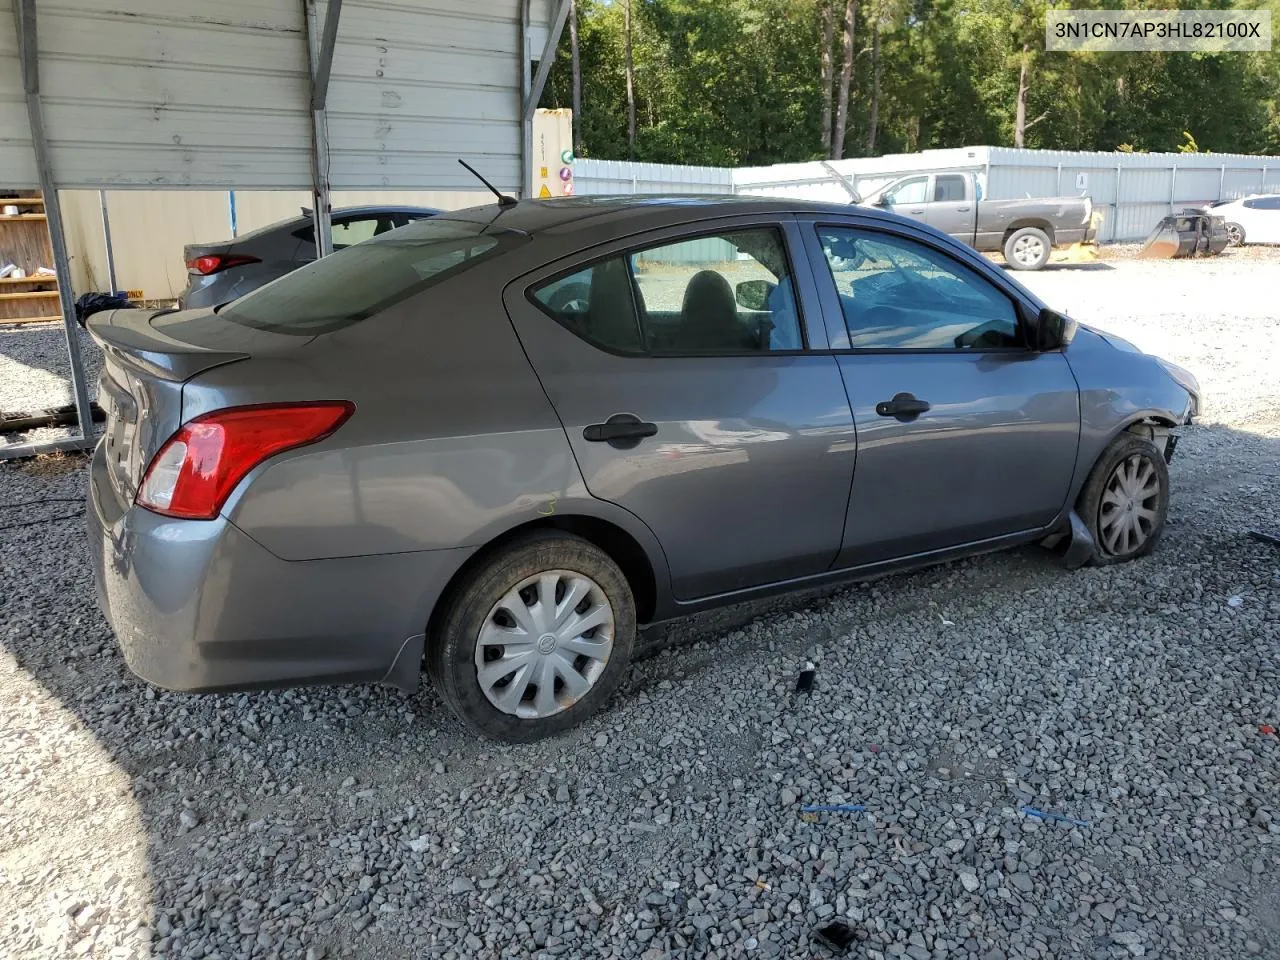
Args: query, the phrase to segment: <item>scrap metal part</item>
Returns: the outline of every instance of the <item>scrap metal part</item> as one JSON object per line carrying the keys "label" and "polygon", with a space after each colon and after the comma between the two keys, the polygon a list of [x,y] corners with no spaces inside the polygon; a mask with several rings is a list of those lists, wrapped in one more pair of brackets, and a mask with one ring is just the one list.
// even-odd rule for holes
{"label": "scrap metal part", "polygon": [[1165,217],[1149,235],[1142,249],[1136,256],[1140,259],[1174,259],[1217,255],[1230,244],[1224,218],[1193,211],[1185,211],[1181,214]]}

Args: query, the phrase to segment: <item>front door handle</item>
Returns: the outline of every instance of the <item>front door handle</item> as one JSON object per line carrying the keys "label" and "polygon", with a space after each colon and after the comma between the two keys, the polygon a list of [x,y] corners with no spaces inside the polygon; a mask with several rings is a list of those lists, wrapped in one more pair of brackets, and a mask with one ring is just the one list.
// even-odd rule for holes
{"label": "front door handle", "polygon": [[602,423],[587,425],[583,431],[584,440],[591,442],[606,442],[616,449],[628,449],[636,447],[642,439],[656,435],[659,429],[655,423],[642,421],[636,416],[629,414],[615,414]]}
{"label": "front door handle", "polygon": [[879,416],[895,418],[902,422],[906,422],[915,418],[930,409],[930,403],[915,398],[911,393],[903,392],[897,394],[890,400],[877,403],[876,412]]}
{"label": "front door handle", "polygon": [[956,208],[956,212],[965,213],[969,212],[970,208],[967,206],[963,207]]}

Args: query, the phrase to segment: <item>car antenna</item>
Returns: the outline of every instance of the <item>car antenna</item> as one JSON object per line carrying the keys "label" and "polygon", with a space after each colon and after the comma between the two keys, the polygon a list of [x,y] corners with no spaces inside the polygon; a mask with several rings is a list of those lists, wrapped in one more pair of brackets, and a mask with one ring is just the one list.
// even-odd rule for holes
{"label": "car antenna", "polygon": [[518,203],[517,199],[501,192],[489,181],[474,168],[459,157],[458,162],[486,186],[498,199],[498,203],[500,207],[514,206]]}

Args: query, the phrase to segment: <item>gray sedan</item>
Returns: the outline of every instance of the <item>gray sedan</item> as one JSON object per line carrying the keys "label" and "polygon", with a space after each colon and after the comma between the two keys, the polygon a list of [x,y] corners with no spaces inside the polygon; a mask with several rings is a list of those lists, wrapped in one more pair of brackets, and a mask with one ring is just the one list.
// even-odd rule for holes
{"label": "gray sedan", "polygon": [[[233,300],[315,260],[317,253],[311,213],[304,209],[300,216],[271,224],[228,241],[186,245],[182,255],[188,272],[188,285],[178,297],[182,308],[215,307]],[[394,206],[369,206],[334,209],[331,218],[331,242],[335,251],[441,212],[433,208]]]}
{"label": "gray sedan", "polygon": [[1175,430],[1197,411],[1199,389],[1191,374],[1055,312],[971,250],[933,229],[881,211],[768,199],[682,197],[560,199],[457,211],[394,230],[302,268],[218,310],[100,312],[87,322],[105,357],[99,397],[110,418],[92,463],[90,533],[101,600],[132,670],[164,688],[199,691],[310,683],[379,681],[412,691],[425,668],[457,715],[481,734],[520,742],[566,729],[605,703],[624,676],[639,626],[738,601],[1036,542],[1059,549],[1068,566],[1134,559],[1155,547],[1165,522]]}

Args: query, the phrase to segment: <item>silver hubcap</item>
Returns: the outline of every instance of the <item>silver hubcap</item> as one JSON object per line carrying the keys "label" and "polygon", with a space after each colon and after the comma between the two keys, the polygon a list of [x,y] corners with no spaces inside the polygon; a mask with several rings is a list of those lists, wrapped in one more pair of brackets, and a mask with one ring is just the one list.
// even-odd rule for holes
{"label": "silver hubcap", "polygon": [[1226,227],[1229,243],[1233,245],[1238,245],[1242,242],[1241,228],[1237,225],[1231,224]]}
{"label": "silver hubcap", "polygon": [[551,570],[524,579],[504,595],[489,611],[477,641],[475,655],[478,682],[488,701],[504,713],[527,719],[541,719],[569,708],[589,692],[604,671],[611,652],[614,634],[614,612],[602,588],[588,576],[567,570]]}
{"label": "silver hubcap", "polygon": [[1038,261],[1043,254],[1044,245],[1038,238],[1031,236],[1024,236],[1016,240],[1013,246],[1013,254],[1016,260],[1023,264],[1032,264]]}
{"label": "silver hubcap", "polygon": [[1099,524],[1104,548],[1112,555],[1121,555],[1135,552],[1148,540],[1157,520],[1157,508],[1160,491],[1160,481],[1154,465],[1141,455],[1136,454],[1127,458],[1116,467],[1105,489],[1100,507]]}

